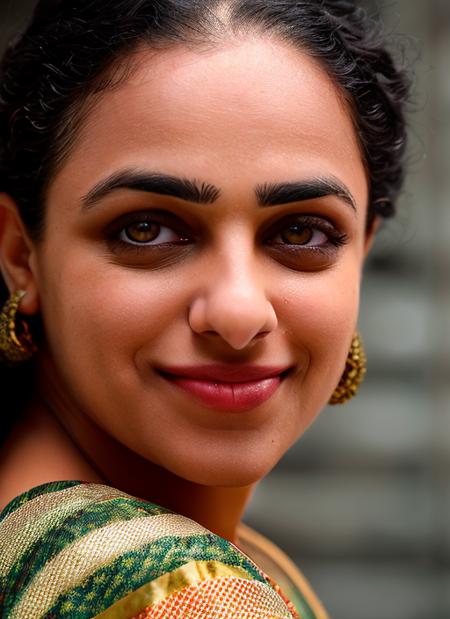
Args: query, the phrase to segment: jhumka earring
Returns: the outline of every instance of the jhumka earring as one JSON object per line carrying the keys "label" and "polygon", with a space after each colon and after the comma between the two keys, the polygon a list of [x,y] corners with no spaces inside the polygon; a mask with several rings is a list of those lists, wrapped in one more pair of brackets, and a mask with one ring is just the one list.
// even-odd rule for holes
{"label": "jhumka earring", "polygon": [[338,404],[343,404],[355,396],[366,372],[366,357],[359,333],[356,333],[353,337],[349,353],[347,357],[344,371],[340,381],[330,399],[329,404],[333,405]]}
{"label": "jhumka earring", "polygon": [[17,314],[20,303],[26,292],[22,290],[12,293],[3,308],[0,314],[0,357],[7,365],[16,365],[29,360],[33,355],[37,349],[33,342],[28,325],[25,320],[17,320]]}

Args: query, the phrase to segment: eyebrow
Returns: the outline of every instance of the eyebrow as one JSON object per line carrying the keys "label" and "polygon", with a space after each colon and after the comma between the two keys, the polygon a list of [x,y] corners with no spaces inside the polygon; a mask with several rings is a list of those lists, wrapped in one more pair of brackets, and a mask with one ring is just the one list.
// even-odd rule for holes
{"label": "eyebrow", "polygon": [[217,200],[221,191],[216,187],[208,183],[185,179],[163,174],[131,170],[124,170],[114,173],[94,186],[82,199],[83,209],[89,209],[96,205],[102,198],[119,189],[128,189],[170,196],[201,204],[210,204]]}
{"label": "eyebrow", "polygon": [[345,202],[356,211],[356,201],[348,188],[335,177],[323,178],[319,177],[303,181],[284,183],[275,183],[259,185],[256,189],[256,193],[259,204],[264,207],[316,199],[329,196],[336,196]]}
{"label": "eyebrow", "polygon": [[[186,179],[164,174],[132,169],[126,169],[114,173],[97,183],[82,199],[82,209],[87,210],[97,205],[99,201],[111,193],[120,189],[128,189],[165,195],[200,204],[213,204],[222,193],[219,188],[209,183]],[[259,206],[268,207],[316,199],[329,196],[337,196],[356,211],[356,202],[348,188],[335,177],[323,178],[319,177],[295,182],[277,183],[265,183],[256,187],[255,193]]]}

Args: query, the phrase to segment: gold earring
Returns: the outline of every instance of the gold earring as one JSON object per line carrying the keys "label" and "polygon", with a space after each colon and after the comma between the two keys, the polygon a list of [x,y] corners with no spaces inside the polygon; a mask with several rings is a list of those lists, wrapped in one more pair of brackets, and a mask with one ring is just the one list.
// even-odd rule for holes
{"label": "gold earring", "polygon": [[353,337],[349,353],[347,357],[344,371],[340,381],[330,399],[329,404],[333,405],[346,403],[350,399],[355,396],[362,381],[366,373],[366,363],[367,359],[359,333],[355,333]]}
{"label": "gold earring", "polygon": [[12,293],[2,309],[0,316],[0,354],[7,365],[16,365],[29,360],[37,350],[33,342],[28,325],[25,320],[17,320],[17,314],[20,303],[26,292],[22,290]]}

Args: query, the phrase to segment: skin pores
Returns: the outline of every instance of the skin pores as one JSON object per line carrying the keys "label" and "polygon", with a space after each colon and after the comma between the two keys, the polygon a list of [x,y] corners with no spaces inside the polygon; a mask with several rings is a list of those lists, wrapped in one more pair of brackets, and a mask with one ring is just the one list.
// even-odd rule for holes
{"label": "skin pores", "polygon": [[[87,116],[68,157],[48,189],[45,239],[34,247],[31,260],[48,342],[39,359],[46,397],[80,445],[95,435],[99,448],[89,456],[105,474],[114,465],[100,447],[112,438],[124,447],[122,467],[136,454],[182,478],[206,485],[239,486],[250,484],[265,475],[313,421],[339,381],[357,317],[361,270],[369,240],[366,234],[368,187],[363,162],[349,111],[329,77],[310,57],[281,43],[257,38],[199,52],[180,48],[154,53],[144,50],[136,56],[137,70],[115,90],[105,92]],[[174,366],[206,366],[212,364],[288,367],[289,371],[271,397],[244,413],[215,410],[160,376],[159,369]],[[126,188],[113,190],[87,209],[82,199],[105,178],[123,170],[165,175],[215,186],[217,199],[206,204],[158,193]],[[261,207],[255,189],[275,184],[303,183],[326,178],[345,188],[353,201],[334,194]]]}

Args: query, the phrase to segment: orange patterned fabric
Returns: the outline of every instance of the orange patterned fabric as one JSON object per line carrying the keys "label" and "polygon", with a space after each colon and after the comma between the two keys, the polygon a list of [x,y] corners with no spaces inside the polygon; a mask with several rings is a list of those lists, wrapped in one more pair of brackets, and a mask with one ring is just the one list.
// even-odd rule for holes
{"label": "orange patterned fabric", "polygon": [[187,587],[173,594],[156,604],[148,607],[130,619],[211,619],[211,617],[220,617],[220,619],[247,619],[286,619],[292,616],[287,607],[275,592],[260,583],[243,579],[220,578],[202,582],[197,585]]}

